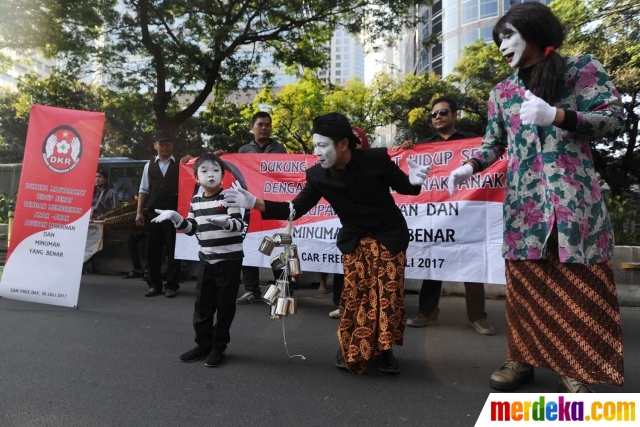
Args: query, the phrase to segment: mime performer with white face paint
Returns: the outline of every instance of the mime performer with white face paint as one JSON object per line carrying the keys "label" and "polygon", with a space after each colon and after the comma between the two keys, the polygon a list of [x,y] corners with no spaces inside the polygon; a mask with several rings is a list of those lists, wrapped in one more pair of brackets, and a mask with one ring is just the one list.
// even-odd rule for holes
{"label": "mime performer with white face paint", "polygon": [[603,200],[589,144],[590,138],[613,138],[621,133],[625,121],[619,93],[601,64],[591,55],[564,58],[556,52],[564,40],[563,27],[547,6],[535,1],[512,7],[494,26],[493,37],[504,57],[518,71],[494,87],[488,102],[488,124],[481,148],[473,160],[453,171],[449,180],[450,192],[473,174],[486,168],[507,152],[509,160],[505,186],[503,255],[506,260],[506,310],[508,351],[507,360],[491,377],[490,387],[507,391],[517,389],[522,383],[533,379],[534,366],[550,369],[559,374],[558,391],[568,393],[591,393],[591,383],[622,385],[624,377],[620,316],[612,267],[613,233],[611,222]]}
{"label": "mime performer with white face paint", "polygon": [[[193,322],[195,334],[196,347],[179,356],[182,362],[191,362],[206,358],[205,363],[206,367],[217,367],[223,362],[226,348],[230,341],[230,328],[235,315],[236,307],[235,301],[239,288],[243,254],[243,237],[242,232],[245,226],[238,208],[226,208],[221,186],[226,166],[215,154],[203,154],[194,163],[194,176],[204,191],[193,196],[187,218],[183,218],[178,212],[172,210],[156,211],[158,215],[153,222],[171,221],[177,230],[190,236],[198,232],[200,262],[196,290],[196,296]],[[217,320],[214,326],[213,319],[217,312]]]}
{"label": "mime performer with white face paint", "polygon": [[[337,246],[344,255],[344,285],[340,306],[342,312],[338,334],[340,346],[336,359],[336,367],[363,374],[368,360],[377,355],[378,369],[386,373],[398,373],[400,369],[392,351],[393,345],[402,345],[406,319],[404,295],[404,277],[405,255],[409,242],[409,234],[406,222],[390,193],[389,187],[401,194],[418,195],[430,169],[409,162],[409,177],[391,160],[386,149],[356,150],[357,140],[346,117],[337,113],[331,113],[314,119],[312,128],[314,148],[319,163],[307,169],[305,187],[292,201],[296,219],[305,214],[323,198],[329,202],[343,225],[337,237]],[[244,189],[235,187],[225,192],[226,206],[260,210],[264,219],[287,219],[290,214],[289,202],[276,202],[259,199]]]}

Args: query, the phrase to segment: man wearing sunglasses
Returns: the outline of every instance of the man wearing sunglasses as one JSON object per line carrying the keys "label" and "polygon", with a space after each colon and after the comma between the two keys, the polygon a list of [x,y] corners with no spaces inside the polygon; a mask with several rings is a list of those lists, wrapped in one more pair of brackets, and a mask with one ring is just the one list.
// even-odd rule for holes
{"label": "man wearing sunglasses", "polygon": [[[457,104],[455,100],[447,96],[436,99],[432,104],[431,123],[436,132],[432,136],[417,143],[417,144],[446,141],[477,137],[478,135],[460,130],[456,128],[457,112]],[[407,326],[418,327],[434,326],[438,324],[439,302],[442,286],[442,281],[432,280],[423,280],[419,296],[419,315],[407,319]],[[495,333],[493,328],[486,320],[487,316],[485,309],[485,295],[484,284],[478,283],[465,282],[465,292],[467,312],[469,323],[478,333],[485,335],[491,335]],[[409,149],[413,147],[413,141],[404,141],[400,146],[394,147],[394,150],[401,149]]]}

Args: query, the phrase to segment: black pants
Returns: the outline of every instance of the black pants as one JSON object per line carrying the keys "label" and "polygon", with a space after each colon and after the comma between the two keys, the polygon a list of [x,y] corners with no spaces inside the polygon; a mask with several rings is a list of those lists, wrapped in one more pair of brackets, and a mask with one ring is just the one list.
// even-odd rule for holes
{"label": "black pants", "polygon": [[[236,312],[236,298],[239,288],[242,259],[223,261],[213,264],[204,261],[200,261],[197,283],[195,307],[193,321],[196,336],[195,341],[200,346],[208,348],[214,348],[224,351],[230,341],[230,328]],[[213,319],[217,312],[217,320],[214,326]]]}
{"label": "black pants", "polygon": [[336,306],[339,306],[343,287],[344,283],[344,275],[342,274],[334,274],[333,279],[333,301]]}
{"label": "black pants", "polygon": [[168,261],[168,267],[166,273],[166,283],[165,288],[175,290],[179,288],[178,280],[180,274],[179,261],[175,260],[174,256],[176,237],[176,231],[172,221],[163,221],[155,224],[151,220],[159,215],[154,213],[147,215],[146,220],[147,240],[146,251],[148,275],[147,280],[148,285],[161,291],[163,287],[161,274],[162,260],[162,249],[165,249]]}
{"label": "black pants", "polygon": [[[473,322],[474,321],[488,318],[485,310],[485,295],[484,284],[480,283],[465,282],[465,295],[468,320]],[[442,281],[428,280],[424,280],[422,284],[419,296],[419,312],[428,317],[438,306],[442,287]]]}
{"label": "black pants", "polygon": [[140,242],[146,238],[146,234],[142,232],[135,232],[131,233],[127,241],[127,245],[129,252],[131,262],[134,270],[139,271],[144,271],[140,260],[140,253],[138,247]]}
{"label": "black pants", "polygon": [[[260,272],[259,267],[247,266],[242,266],[242,281],[246,292],[251,292],[256,294],[260,294],[261,292],[259,285],[259,274]],[[296,280],[290,276],[288,278],[290,285],[290,289],[294,290],[297,289],[297,280]],[[273,272],[274,280],[279,280],[282,272],[282,270],[272,270]]]}

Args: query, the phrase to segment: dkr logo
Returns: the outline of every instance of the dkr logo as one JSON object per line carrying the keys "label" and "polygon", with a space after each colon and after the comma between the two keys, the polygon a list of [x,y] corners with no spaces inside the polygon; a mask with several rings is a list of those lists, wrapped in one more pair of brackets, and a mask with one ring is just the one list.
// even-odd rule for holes
{"label": "dkr logo", "polygon": [[78,132],[70,126],[59,126],[49,133],[43,144],[42,151],[43,159],[48,168],[52,171],[58,173],[65,173],[71,171],[80,162],[82,151],[82,143]]}

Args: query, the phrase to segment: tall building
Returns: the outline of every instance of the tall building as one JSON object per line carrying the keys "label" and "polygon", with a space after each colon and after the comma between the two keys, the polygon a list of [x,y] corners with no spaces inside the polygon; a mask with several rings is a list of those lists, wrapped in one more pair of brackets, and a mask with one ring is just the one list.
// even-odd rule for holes
{"label": "tall building", "polygon": [[[407,29],[402,37],[415,42],[406,47],[411,50],[410,54],[405,55],[406,61],[402,67],[408,71],[417,74],[425,72],[433,72],[444,77],[451,73],[456,64],[464,52],[464,48],[480,39],[486,42],[492,42],[492,34],[493,28],[498,19],[514,5],[529,1],[541,2],[548,5],[551,0],[438,0],[431,6],[420,6],[413,9],[408,12],[422,21],[415,28]],[[425,46],[425,42],[432,34],[438,36],[436,44],[432,46]]]}
{"label": "tall building", "polygon": [[[338,28],[334,33],[330,42],[327,46],[330,55],[327,67],[318,72],[318,77],[328,82],[341,85],[351,78],[359,78],[363,80],[365,76],[364,67],[365,56],[364,49],[356,37],[350,34],[346,30]],[[288,84],[294,84],[298,79],[298,75],[288,70],[282,65],[275,64],[273,58],[273,51],[268,50],[260,52],[260,61],[257,67],[256,73],[258,77],[250,81],[248,85],[259,89],[263,83],[261,77],[264,73],[271,75],[275,88],[279,88]],[[254,46],[244,46],[243,49],[249,57],[253,54]]]}
{"label": "tall building", "polygon": [[13,61],[13,65],[3,73],[0,73],[0,89],[11,91],[15,91],[18,78],[29,73],[35,73],[41,78],[47,78],[51,73],[53,68],[56,64],[56,60],[47,59],[43,58],[40,54],[34,51],[17,51],[5,48],[1,51],[3,55],[7,56]]}
{"label": "tall building", "polygon": [[344,29],[338,28],[334,33],[330,43],[330,60],[327,68],[319,72],[319,77],[335,84],[343,84],[351,78],[357,78],[364,81],[365,75],[365,55],[364,48],[357,38]]}

